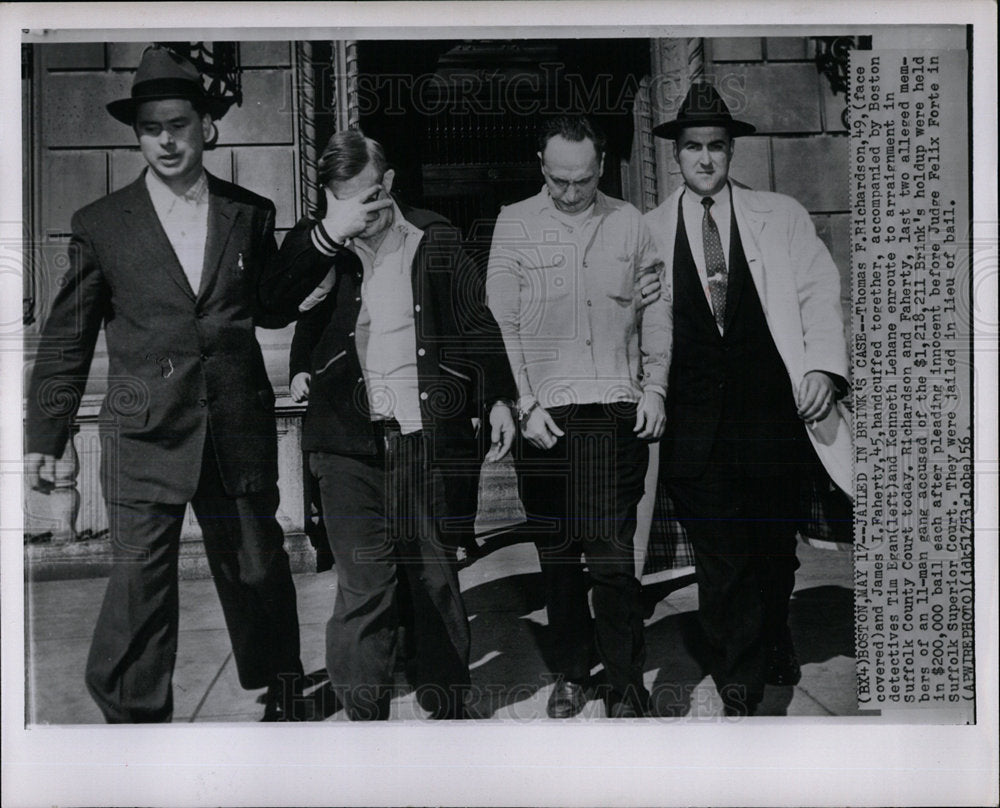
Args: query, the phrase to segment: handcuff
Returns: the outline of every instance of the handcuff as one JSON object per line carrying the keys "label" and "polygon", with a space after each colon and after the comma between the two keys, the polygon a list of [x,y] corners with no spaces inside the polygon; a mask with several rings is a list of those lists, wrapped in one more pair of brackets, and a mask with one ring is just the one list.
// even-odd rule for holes
{"label": "handcuff", "polygon": [[525,428],[527,423],[533,411],[541,406],[536,398],[531,404],[523,408],[518,404],[518,425],[522,432]]}

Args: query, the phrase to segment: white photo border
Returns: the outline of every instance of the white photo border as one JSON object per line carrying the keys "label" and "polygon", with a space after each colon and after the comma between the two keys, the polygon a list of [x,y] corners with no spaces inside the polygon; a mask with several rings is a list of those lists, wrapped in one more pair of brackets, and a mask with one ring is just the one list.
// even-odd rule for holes
{"label": "white photo border", "polygon": [[[368,805],[405,804],[560,805],[997,804],[997,398],[996,349],[977,349],[975,449],[977,713],[976,726],[889,725],[877,719],[761,719],[733,724],[685,725],[679,722],[555,725],[551,722],[366,726],[323,724],[271,726],[24,727],[23,549],[20,537],[22,365],[19,351],[0,351],[2,414],[0,427],[2,602],[3,799],[9,805]],[[491,37],[568,35],[586,26],[587,35],[669,36],[697,32],[717,36],[774,34],[774,24],[805,26],[795,34],[888,25],[973,24],[974,240],[997,244],[996,4],[988,2],[903,2],[890,4],[757,2],[603,2],[419,3],[3,4],[0,8],[4,116],[0,120],[0,222],[20,222],[19,47],[24,30],[69,41],[207,38],[227,40],[380,37],[454,38],[473,30]],[[995,266],[975,285],[981,320],[997,334],[997,270]],[[20,300],[3,299],[4,316],[20,316]],[[703,24],[725,19],[726,27]]]}

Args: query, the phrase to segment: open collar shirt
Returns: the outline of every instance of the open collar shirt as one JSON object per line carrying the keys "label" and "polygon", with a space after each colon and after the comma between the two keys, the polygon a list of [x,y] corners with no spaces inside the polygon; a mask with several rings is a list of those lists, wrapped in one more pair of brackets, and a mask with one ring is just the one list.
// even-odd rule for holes
{"label": "open collar shirt", "polygon": [[203,267],[208,228],[209,196],[207,176],[203,170],[197,181],[184,194],[175,194],[154,171],[148,169],[145,173],[145,184],[156,214],[195,295],[199,292]]}
{"label": "open collar shirt", "polygon": [[[353,334],[365,381],[371,418],[375,421],[396,418],[404,435],[423,429],[420,406],[412,277],[412,265],[424,232],[408,221],[394,201],[392,208],[393,220],[380,244],[374,250],[363,240],[349,239],[342,244],[331,241],[319,227],[313,229],[310,236],[313,245],[321,252],[332,257],[339,248],[350,249],[362,264],[361,305],[355,330]],[[336,282],[337,269],[333,266],[322,281],[299,305],[300,313],[312,309],[330,293]]]}
{"label": "open collar shirt", "polygon": [[637,278],[648,271],[660,274],[662,284],[663,263],[639,211],[629,204],[598,192],[588,216],[568,217],[557,210],[545,186],[539,194],[504,208],[496,222],[487,275],[487,299],[500,327],[517,384],[522,408],[537,400],[544,408],[573,404],[637,401],[645,389],[665,394],[670,347],[670,307],[666,294],[640,313],[636,309],[634,298]]}
{"label": "open collar shirt", "polygon": [[404,435],[422,429],[419,394],[414,306],[411,280],[413,259],[424,232],[406,220],[394,201],[392,209],[394,218],[379,246],[373,251],[364,241],[354,240],[351,246],[363,265],[362,302],[356,328],[356,342],[366,382],[370,410],[373,420],[396,418]]}

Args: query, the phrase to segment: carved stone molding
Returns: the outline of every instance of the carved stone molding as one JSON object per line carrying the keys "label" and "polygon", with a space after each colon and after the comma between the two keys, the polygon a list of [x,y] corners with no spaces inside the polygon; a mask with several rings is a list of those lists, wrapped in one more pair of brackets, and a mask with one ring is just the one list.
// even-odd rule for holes
{"label": "carved stone molding", "polygon": [[307,41],[295,42],[295,57],[294,76],[296,99],[296,125],[300,212],[316,210],[319,204],[320,194],[317,163],[318,157],[316,122],[316,103],[317,93],[313,44]]}
{"label": "carved stone molding", "polygon": [[[698,38],[662,38],[650,40],[651,52],[652,78],[650,85],[650,100],[653,126],[674,118],[691,83],[704,76],[706,71],[704,39]],[[654,138],[653,148],[655,156],[657,198],[660,203],[676,188],[681,184],[679,169],[673,159],[670,142],[661,138]]]}
{"label": "carved stone molding", "polygon": [[358,97],[358,44],[356,40],[338,40],[332,42],[332,79],[334,83],[330,97],[335,99],[335,117],[337,130],[358,129],[360,125]]}

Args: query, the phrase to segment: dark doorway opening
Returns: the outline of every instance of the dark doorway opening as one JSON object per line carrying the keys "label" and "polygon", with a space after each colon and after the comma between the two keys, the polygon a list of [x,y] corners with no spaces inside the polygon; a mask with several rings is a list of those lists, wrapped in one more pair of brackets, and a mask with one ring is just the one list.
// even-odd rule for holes
{"label": "dark doorway opening", "polygon": [[536,156],[538,130],[544,118],[567,113],[587,113],[608,135],[608,149],[601,189],[612,196],[621,196],[621,160],[630,157],[633,132],[633,102],[641,79],[650,73],[648,39],[362,41],[358,49],[358,103],[363,133],[382,142],[397,171],[396,190],[405,202],[439,212],[460,227],[472,252],[480,259],[488,249],[494,223],[501,206],[537,193],[543,183]]}

